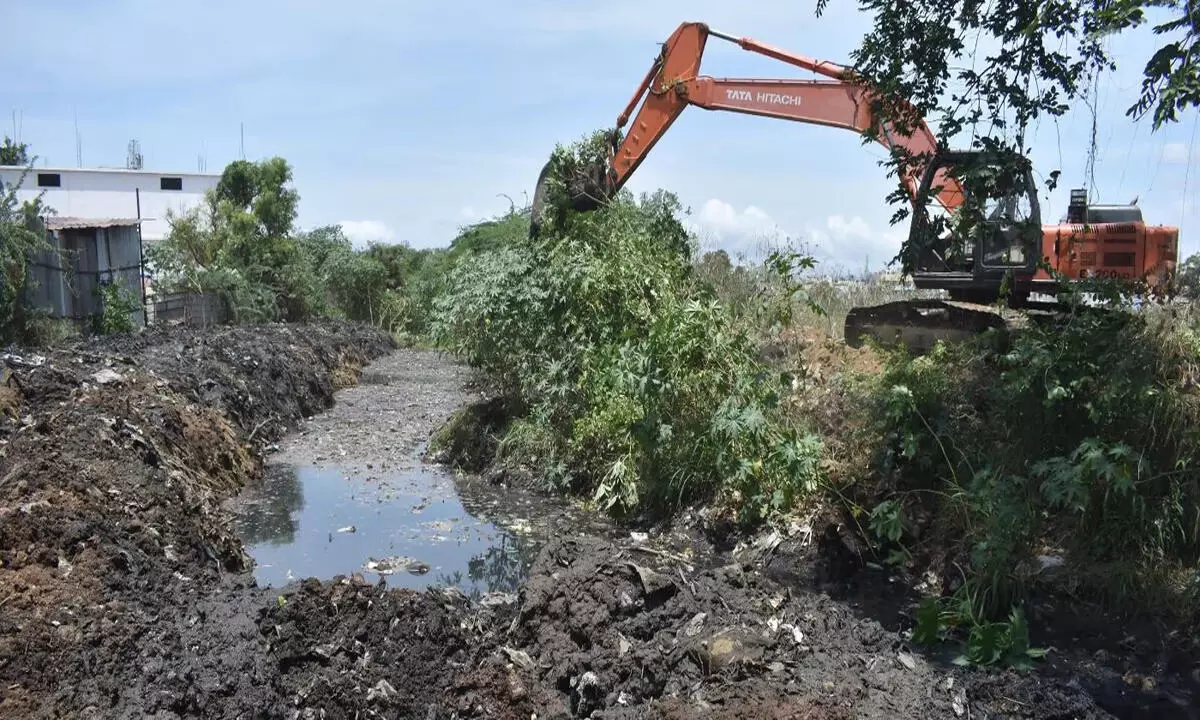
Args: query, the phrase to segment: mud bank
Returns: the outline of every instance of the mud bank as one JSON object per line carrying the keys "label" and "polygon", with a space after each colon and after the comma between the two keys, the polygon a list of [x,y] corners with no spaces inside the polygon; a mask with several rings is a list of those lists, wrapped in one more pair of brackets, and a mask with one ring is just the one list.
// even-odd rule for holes
{"label": "mud bank", "polygon": [[219,503],[262,470],[256,449],[278,438],[298,419],[330,407],[335,389],[355,380],[359,367],[393,348],[387,335],[352,326],[314,326],[152,330],[136,336],[109,339],[47,354],[15,349],[0,362],[0,690],[0,715],[7,717],[102,717],[175,716],[192,712],[218,716],[270,705],[268,659],[258,651],[253,609],[263,602],[243,581],[247,559]]}
{"label": "mud bank", "polygon": [[435,354],[394,350],[385,336],[360,328],[327,325],[160,332],[41,356],[6,357],[0,399],[0,717],[531,718],[1037,718],[1188,717],[1189,708],[1162,694],[1134,696],[1117,716],[1113,693],[1088,692],[1097,669],[1080,661],[1028,673],[968,670],[907,645],[895,616],[906,600],[890,579],[847,564],[837,535],[804,523],[730,551],[707,544],[692,531],[630,534],[566,506],[460,482],[463,507],[511,518],[516,507],[542,547],[516,590],[470,598],[457,586],[412,591],[357,573],[266,588],[256,586],[227,501],[262,478],[264,461],[336,466],[352,473],[412,468],[412,453],[456,404],[468,399],[467,375]]}

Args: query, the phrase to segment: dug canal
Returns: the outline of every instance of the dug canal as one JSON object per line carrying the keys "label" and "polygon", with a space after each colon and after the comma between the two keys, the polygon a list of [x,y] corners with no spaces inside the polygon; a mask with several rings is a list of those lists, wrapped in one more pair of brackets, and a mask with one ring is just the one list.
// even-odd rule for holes
{"label": "dug canal", "polygon": [[550,537],[565,531],[617,534],[602,520],[560,501],[495,487],[424,460],[430,437],[460,405],[471,400],[467,371],[434,354],[401,350],[378,360],[365,369],[358,385],[338,391],[333,409],[307,419],[272,450],[262,482],[251,483],[227,505],[235,514],[234,526],[254,564],[254,577],[259,586],[278,588],[309,577],[325,580],[357,573],[373,583],[383,577],[389,586],[415,589],[454,586],[473,599],[514,593],[527,577],[534,556]]}

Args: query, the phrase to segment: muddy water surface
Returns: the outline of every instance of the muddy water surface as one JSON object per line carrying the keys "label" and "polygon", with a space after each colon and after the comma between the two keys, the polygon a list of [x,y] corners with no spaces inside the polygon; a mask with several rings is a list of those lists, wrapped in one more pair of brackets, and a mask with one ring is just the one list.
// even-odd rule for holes
{"label": "muddy water surface", "polygon": [[366,577],[387,575],[389,585],[419,589],[429,585],[455,585],[473,598],[491,592],[515,592],[540,544],[533,538],[472,516],[446,485],[451,482],[439,468],[425,468],[372,480],[346,475],[340,467],[275,467],[255,498],[244,498],[237,526],[255,563],[255,577],[260,585],[276,587],[310,576],[326,579],[361,571]]}
{"label": "muddy water surface", "polygon": [[359,572],[372,581],[385,576],[389,585],[399,587],[456,586],[472,598],[491,593],[513,593],[527,576],[534,555],[549,537],[567,530],[612,534],[604,523],[561,501],[508,492],[456,477],[451,470],[422,461],[429,437],[461,403],[469,401],[468,372],[429,352],[399,351],[366,367],[359,385],[339,392],[331,411],[308,419],[272,453],[264,481],[247,487],[231,504],[236,513],[236,527],[253,561],[256,581],[263,586],[278,587],[312,576],[323,580]]}

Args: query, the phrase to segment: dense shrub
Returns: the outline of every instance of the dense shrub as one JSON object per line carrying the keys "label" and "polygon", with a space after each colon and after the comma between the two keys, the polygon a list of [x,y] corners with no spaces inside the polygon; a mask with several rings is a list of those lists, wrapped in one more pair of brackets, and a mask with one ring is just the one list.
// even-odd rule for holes
{"label": "dense shrub", "polygon": [[[799,495],[813,491],[819,480],[820,441],[810,433],[790,428],[779,408],[786,381],[759,362],[756,347],[693,269],[691,239],[679,219],[679,202],[664,192],[636,198],[626,192],[591,213],[575,213],[564,207],[564,188],[551,193],[553,211],[536,240],[527,238],[528,222],[507,224],[504,242],[455,267],[436,308],[435,337],[487,374],[521,411],[500,444],[504,456],[536,465],[540,476],[564,489],[591,492],[603,506],[615,512],[659,511],[714,494],[736,505],[748,521],[773,508],[789,508]],[[553,161],[559,178],[590,152],[587,142],[556,150]]]}
{"label": "dense shrub", "polygon": [[16,192],[21,182],[9,186],[0,181],[0,344],[31,339],[34,312],[27,304],[32,281],[28,263],[53,250],[46,240],[43,221],[46,210],[39,199],[27,202],[18,202]]}
{"label": "dense shrub", "polygon": [[427,317],[448,265],[438,262],[452,255],[445,250],[415,250],[404,245],[373,246],[357,251],[338,225],[325,226],[299,232],[294,226],[299,197],[290,185],[291,169],[283,159],[274,158],[258,163],[236,161],[227,166],[216,189],[208,194],[203,204],[185,213],[169,215],[171,228],[167,237],[146,250],[158,291],[188,290],[218,294],[232,311],[233,322],[298,321],[333,316],[381,326],[400,338],[411,339],[427,331]]}
{"label": "dense shrub", "polygon": [[959,595],[969,598],[971,611],[981,617],[1002,614],[1023,598],[1035,573],[1034,555],[1061,555],[1071,580],[1090,595],[1116,602],[1160,605],[1195,592],[1200,551],[1200,401],[1196,386],[1200,364],[1200,324],[1191,310],[1153,308],[1137,312],[1078,309],[1060,322],[1035,323],[1002,346],[988,340],[938,349],[923,358],[892,355],[868,410],[882,439],[879,471],[895,485],[871,517],[879,537],[907,543],[910,549],[956,548],[968,578]]}

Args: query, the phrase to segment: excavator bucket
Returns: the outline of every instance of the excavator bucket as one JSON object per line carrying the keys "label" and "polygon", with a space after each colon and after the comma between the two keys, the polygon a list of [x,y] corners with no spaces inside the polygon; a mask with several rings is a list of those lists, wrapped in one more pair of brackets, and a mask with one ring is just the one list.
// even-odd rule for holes
{"label": "excavator bucket", "polygon": [[[588,212],[596,209],[612,197],[613,193],[611,186],[607,180],[608,166],[604,163],[596,163],[575,168],[565,180],[570,209],[579,212]],[[536,237],[544,225],[549,198],[551,162],[547,162],[539,174],[531,206],[530,237]]]}
{"label": "excavator bucket", "polygon": [[917,300],[913,301],[899,301],[875,306],[853,308],[848,314],[845,322],[844,335],[846,343],[852,347],[861,347],[867,338],[884,347],[906,346],[913,354],[924,354],[934,347],[937,341],[954,342],[965,340],[991,329],[1002,331],[1008,328],[1006,320],[999,312],[941,300]]}

